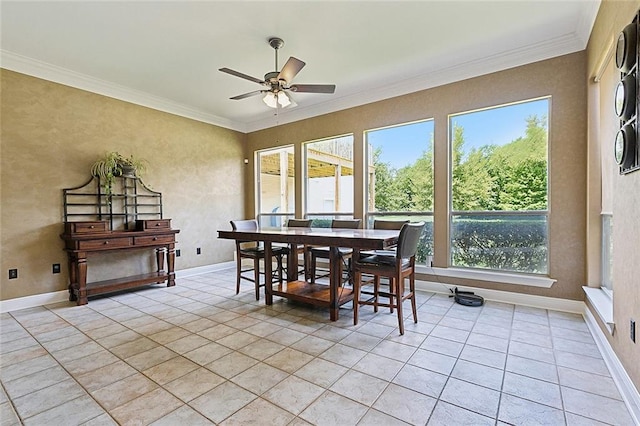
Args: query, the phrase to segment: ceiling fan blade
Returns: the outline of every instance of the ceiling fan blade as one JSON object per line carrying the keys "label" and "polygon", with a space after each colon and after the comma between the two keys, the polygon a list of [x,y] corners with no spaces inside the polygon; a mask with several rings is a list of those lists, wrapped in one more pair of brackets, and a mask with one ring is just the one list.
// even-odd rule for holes
{"label": "ceiling fan blade", "polygon": [[266,92],[266,90],[258,90],[254,91],[243,94],[229,98],[232,100],[239,100],[247,98],[253,96],[258,95],[262,93]]}
{"label": "ceiling fan blade", "polygon": [[228,68],[220,68],[219,71],[245,79],[259,84],[265,84],[265,81],[259,79],[239,72]]}
{"label": "ceiling fan blade", "polygon": [[289,84],[293,79],[305,65],[306,63],[294,57],[290,57],[285,64],[280,72],[278,76],[278,80],[284,80]]}
{"label": "ceiling fan blade", "polygon": [[295,92],[318,93],[324,93],[331,94],[335,92],[335,85],[317,84],[296,84],[290,86],[289,89]]}

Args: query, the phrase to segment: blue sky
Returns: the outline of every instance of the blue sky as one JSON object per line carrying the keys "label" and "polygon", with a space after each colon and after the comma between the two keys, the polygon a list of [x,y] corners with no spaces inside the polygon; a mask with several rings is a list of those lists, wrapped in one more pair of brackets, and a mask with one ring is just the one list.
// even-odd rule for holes
{"label": "blue sky", "polygon": [[[462,126],[464,130],[466,153],[471,149],[490,144],[504,145],[525,134],[526,124],[526,118],[532,115],[543,116],[548,116],[549,104],[549,98],[534,101],[457,115],[451,117],[452,122]],[[434,132],[434,122],[430,120],[411,124],[372,131],[368,132],[367,140],[374,147],[382,147],[382,161],[390,163],[392,167],[399,168],[412,163],[426,150]]]}

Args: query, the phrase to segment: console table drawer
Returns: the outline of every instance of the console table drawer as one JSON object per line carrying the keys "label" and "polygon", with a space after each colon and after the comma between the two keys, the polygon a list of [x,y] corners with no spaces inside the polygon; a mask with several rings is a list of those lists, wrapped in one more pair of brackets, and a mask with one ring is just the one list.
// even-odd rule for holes
{"label": "console table drawer", "polygon": [[154,220],[136,220],[136,230],[140,231],[157,230],[167,230],[171,228],[171,219],[158,219]]}
{"label": "console table drawer", "polygon": [[163,244],[167,244],[175,242],[175,238],[174,235],[161,235],[157,236],[134,237],[134,245],[148,245]]}
{"label": "console table drawer", "polygon": [[118,248],[132,246],[131,238],[105,238],[103,239],[96,239],[84,241],[79,241],[78,246],[80,250],[106,249],[109,248]]}
{"label": "console table drawer", "polygon": [[107,221],[85,221],[83,222],[69,222],[65,223],[65,233],[70,234],[81,234],[100,233],[108,232]]}

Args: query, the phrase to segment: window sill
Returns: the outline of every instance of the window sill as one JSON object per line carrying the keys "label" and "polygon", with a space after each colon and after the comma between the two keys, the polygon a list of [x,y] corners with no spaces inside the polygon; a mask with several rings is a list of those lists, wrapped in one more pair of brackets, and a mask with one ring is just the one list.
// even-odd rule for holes
{"label": "window sill", "polygon": [[530,286],[545,288],[550,288],[557,281],[548,277],[509,273],[504,273],[492,271],[486,271],[457,268],[449,268],[431,267],[416,265],[416,272],[429,275],[433,275],[437,277],[445,277],[456,278],[507,284]]}
{"label": "window sill", "polygon": [[599,288],[583,286],[583,289],[586,295],[587,299],[593,307],[597,315],[607,328],[610,334],[613,334],[615,327],[613,316],[613,303],[612,299],[603,289]]}

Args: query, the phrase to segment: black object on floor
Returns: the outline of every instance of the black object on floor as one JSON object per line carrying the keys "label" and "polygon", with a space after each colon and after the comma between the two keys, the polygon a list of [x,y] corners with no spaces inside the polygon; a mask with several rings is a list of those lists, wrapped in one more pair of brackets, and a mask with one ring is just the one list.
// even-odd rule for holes
{"label": "black object on floor", "polygon": [[454,297],[456,303],[466,306],[482,306],[484,303],[484,298],[469,291],[459,291],[456,286],[455,291],[450,289],[453,294],[448,297]]}

